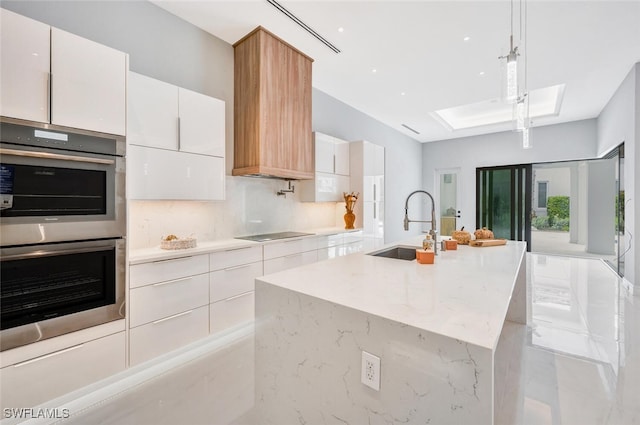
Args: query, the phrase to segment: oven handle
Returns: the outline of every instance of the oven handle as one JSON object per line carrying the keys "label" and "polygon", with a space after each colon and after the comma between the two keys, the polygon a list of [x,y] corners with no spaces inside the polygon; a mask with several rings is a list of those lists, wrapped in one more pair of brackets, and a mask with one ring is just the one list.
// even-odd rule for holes
{"label": "oven handle", "polygon": [[104,159],[87,157],[83,157],[50,153],[45,152],[25,151],[12,149],[0,148],[0,154],[26,157],[61,160],[80,162],[90,163],[111,165],[115,163],[115,161],[110,159]]}
{"label": "oven handle", "polygon": [[0,261],[6,261],[28,259],[38,258],[50,256],[73,254],[93,252],[102,251],[107,250],[115,246],[109,245],[103,245],[98,247],[92,247],[69,249],[56,250],[42,251],[38,251],[21,254],[7,255],[2,255]]}

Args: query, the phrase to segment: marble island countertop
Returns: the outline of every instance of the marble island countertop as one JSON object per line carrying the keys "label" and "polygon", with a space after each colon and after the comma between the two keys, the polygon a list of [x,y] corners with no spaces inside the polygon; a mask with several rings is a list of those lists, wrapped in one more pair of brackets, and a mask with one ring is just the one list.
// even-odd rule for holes
{"label": "marble island countertop", "polygon": [[[397,322],[493,350],[496,346],[504,323],[518,276],[525,264],[526,243],[509,241],[506,245],[482,248],[459,246],[457,250],[439,251],[434,265],[424,265],[413,261],[385,258],[359,253],[311,264],[262,277],[257,280],[273,285]],[[420,246],[422,237],[414,238],[388,245]]]}

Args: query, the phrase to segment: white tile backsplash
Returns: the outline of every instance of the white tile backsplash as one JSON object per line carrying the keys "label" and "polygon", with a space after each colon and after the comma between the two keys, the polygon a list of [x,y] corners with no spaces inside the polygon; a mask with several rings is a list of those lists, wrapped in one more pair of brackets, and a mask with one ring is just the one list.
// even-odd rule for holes
{"label": "white tile backsplash", "polygon": [[[163,235],[174,234],[180,237],[194,236],[200,241],[208,241],[231,238],[244,235],[285,231],[303,231],[315,228],[341,226],[344,207],[343,203],[304,203],[300,202],[298,193],[288,193],[286,197],[275,195],[278,190],[287,188],[287,182],[283,180],[247,177],[226,176],[226,201],[129,201],[129,229],[128,233],[130,249],[142,249],[158,246]],[[292,185],[298,190],[295,180]]]}

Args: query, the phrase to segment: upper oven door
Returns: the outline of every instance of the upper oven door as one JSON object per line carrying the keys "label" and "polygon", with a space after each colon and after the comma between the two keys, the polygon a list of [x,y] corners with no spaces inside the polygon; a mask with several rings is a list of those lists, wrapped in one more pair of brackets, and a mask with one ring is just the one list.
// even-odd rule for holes
{"label": "upper oven door", "polygon": [[[2,222],[2,246],[75,240],[93,238],[120,237],[125,234],[125,160],[123,156],[101,153],[85,152],[57,148],[7,143],[4,135],[0,148],[0,215]],[[86,149],[91,147],[87,142]]]}

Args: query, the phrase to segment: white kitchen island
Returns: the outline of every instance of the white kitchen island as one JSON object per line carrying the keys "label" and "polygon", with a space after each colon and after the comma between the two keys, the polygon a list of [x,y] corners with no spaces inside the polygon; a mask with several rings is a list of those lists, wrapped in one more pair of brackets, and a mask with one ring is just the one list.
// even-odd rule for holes
{"label": "white kitchen island", "polygon": [[[317,263],[258,278],[256,284],[256,410],[261,423],[280,424],[393,424],[397,423],[466,424],[492,424],[494,416],[495,384],[495,353],[505,320],[526,323],[526,244],[510,241],[505,246],[478,248],[460,245],[459,250],[440,252],[434,265],[421,265],[416,262],[357,254]],[[381,358],[380,391],[375,391],[361,383],[362,350]],[[401,245],[419,245],[421,238],[404,241]]]}

